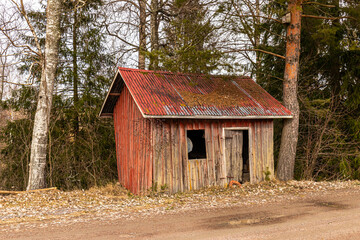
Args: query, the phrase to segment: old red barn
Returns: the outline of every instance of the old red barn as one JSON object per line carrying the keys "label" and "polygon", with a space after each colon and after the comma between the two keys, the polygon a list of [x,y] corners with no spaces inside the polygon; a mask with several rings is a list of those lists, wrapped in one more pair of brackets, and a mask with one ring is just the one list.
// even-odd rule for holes
{"label": "old red barn", "polygon": [[273,118],[291,118],[291,112],[248,77],[232,77],[176,73],[119,68],[105,100],[100,115],[102,117],[113,117],[114,121],[119,179],[120,183],[132,192],[138,194],[144,193],[153,186],[174,192],[201,188],[207,186],[226,186],[232,179],[241,182],[248,181],[255,183],[263,180],[267,177],[274,178],[273,145]]}

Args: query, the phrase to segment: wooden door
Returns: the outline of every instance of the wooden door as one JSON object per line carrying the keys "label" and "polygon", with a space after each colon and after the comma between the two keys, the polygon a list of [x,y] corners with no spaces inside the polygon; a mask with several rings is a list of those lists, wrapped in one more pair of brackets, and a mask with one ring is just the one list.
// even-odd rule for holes
{"label": "wooden door", "polygon": [[243,131],[239,130],[225,130],[225,150],[226,176],[228,184],[231,180],[239,181],[237,182],[242,182],[243,166],[243,159],[242,155],[243,143]]}

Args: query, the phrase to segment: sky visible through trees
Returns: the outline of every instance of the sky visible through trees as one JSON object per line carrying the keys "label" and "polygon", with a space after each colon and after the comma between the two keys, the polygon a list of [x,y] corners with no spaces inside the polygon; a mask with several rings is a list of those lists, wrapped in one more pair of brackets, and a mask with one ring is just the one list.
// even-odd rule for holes
{"label": "sky visible through trees", "polygon": [[[97,114],[117,66],[171,71],[231,74],[244,74],[250,76],[278,100],[286,102],[288,98],[284,89],[286,76],[286,64],[290,59],[286,52],[287,44],[294,39],[285,32],[290,24],[283,21],[290,10],[289,3],[297,5],[301,16],[299,34],[301,48],[296,48],[299,59],[295,74],[297,79],[293,96],[299,103],[298,127],[300,134],[296,138],[291,171],[296,179],[360,179],[360,108],[360,2],[352,0],[278,0],[274,1],[260,0],[141,0],[135,1],[119,0],[115,1],[95,0],[62,0],[61,36],[52,108],[49,127],[45,178],[47,186],[60,186],[66,189],[88,187],[116,179],[116,165],[113,142],[106,139],[113,135],[111,121],[98,120]],[[45,50],[46,1],[5,0],[0,3],[0,94],[1,108],[21,111],[24,118],[6,125],[1,131],[0,138],[8,146],[0,152],[0,186],[24,189],[27,183],[32,129],[41,78],[41,57]],[[275,121],[275,159],[288,157],[289,149],[279,150],[282,135],[283,121]]]}

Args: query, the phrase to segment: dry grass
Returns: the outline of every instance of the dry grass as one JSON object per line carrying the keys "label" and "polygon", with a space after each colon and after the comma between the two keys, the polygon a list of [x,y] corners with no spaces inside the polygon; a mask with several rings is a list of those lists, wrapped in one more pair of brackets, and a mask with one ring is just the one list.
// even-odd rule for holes
{"label": "dry grass", "polygon": [[72,222],[85,221],[93,219],[108,220],[122,218],[131,218],[139,216],[143,217],[170,212],[184,211],[198,209],[208,209],[215,208],[258,204],[293,199],[299,196],[313,194],[322,194],[325,192],[342,189],[351,189],[355,191],[360,191],[360,181],[354,181],[320,182],[302,181],[291,181],[289,182],[267,182],[253,185],[249,184],[245,184],[240,188],[226,188],[212,187],[195,191],[180,193],[171,195],[164,193],[152,193],[147,196],[134,196],[117,184],[109,184],[103,187],[95,187],[86,191],[80,190],[65,192],[57,190],[46,192],[23,193],[15,195],[0,195],[0,231],[1,225],[14,226],[26,226],[30,227],[40,223],[45,225],[52,224],[71,224]]}
{"label": "dry grass", "polygon": [[108,183],[107,185],[99,187],[93,187],[88,190],[88,192],[97,194],[101,194],[105,196],[116,197],[121,197],[126,198],[128,195],[128,190],[125,189],[121,187],[121,185],[117,183]]}

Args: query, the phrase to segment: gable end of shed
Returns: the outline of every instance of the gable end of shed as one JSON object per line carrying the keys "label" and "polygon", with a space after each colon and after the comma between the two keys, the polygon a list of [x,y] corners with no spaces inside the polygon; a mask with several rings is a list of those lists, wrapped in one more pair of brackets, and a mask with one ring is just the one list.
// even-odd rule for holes
{"label": "gable end of shed", "polygon": [[119,71],[118,70],[108,92],[99,114],[99,117],[104,118],[110,118],[114,116],[114,110],[120,96],[125,88],[128,90],[132,98],[141,114],[144,116],[136,101],[133,97],[131,92],[128,88]]}

